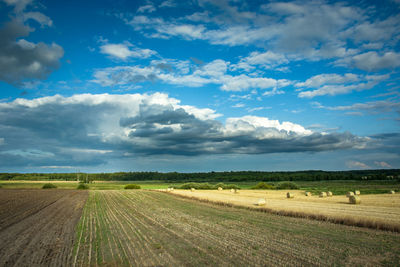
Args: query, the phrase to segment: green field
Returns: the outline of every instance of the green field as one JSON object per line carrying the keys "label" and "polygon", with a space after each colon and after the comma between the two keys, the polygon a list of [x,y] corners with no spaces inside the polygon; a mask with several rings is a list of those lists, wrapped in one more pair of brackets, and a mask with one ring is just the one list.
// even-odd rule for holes
{"label": "green field", "polygon": [[[337,195],[343,195],[349,191],[360,190],[364,194],[377,194],[386,193],[390,190],[395,190],[396,192],[400,192],[400,183],[392,180],[384,181],[349,181],[300,181],[294,182],[299,186],[301,190],[309,191],[315,194],[322,192],[330,191]],[[118,190],[123,189],[126,184],[134,183],[140,185],[142,189],[163,189],[171,187],[177,188],[184,183],[166,183],[162,181],[94,181],[94,183],[90,183],[88,187],[92,190]],[[19,188],[23,189],[32,188],[41,188],[46,183],[50,182],[55,184],[59,189],[74,189],[78,186],[78,182],[54,181],[21,181],[7,180],[5,181],[1,181],[0,184],[4,189]],[[239,182],[237,183],[231,183],[237,185],[243,189],[250,189],[258,183],[256,182]]]}

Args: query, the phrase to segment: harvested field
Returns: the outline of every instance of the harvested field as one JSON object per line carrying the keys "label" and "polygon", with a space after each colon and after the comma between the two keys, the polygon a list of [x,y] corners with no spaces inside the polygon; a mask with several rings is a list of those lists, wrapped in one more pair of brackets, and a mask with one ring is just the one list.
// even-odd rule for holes
{"label": "harvested field", "polygon": [[72,258],[72,251],[75,234],[75,227],[80,218],[83,207],[88,195],[87,192],[71,190],[58,190],[54,189],[48,190],[9,190],[0,189],[0,266],[37,266],[41,265],[50,266],[70,266]]}
{"label": "harvested field", "polygon": [[[400,264],[400,235],[396,233],[340,225],[317,221],[280,216],[223,206],[219,206],[181,198],[172,194],[150,191],[137,190],[133,191],[91,191],[81,219],[79,223],[76,241],[74,247],[74,258],[72,266],[201,266],[205,265],[220,266],[249,266],[282,265],[296,266],[305,265],[349,265],[366,266],[389,265],[394,266]],[[198,190],[194,194],[202,192]]]}
{"label": "harvested field", "polygon": [[[187,190],[175,190],[172,194],[177,194],[182,196],[217,202],[227,203],[235,205],[253,208],[264,208],[273,212],[296,216],[327,220],[344,224],[362,226],[379,229],[391,230],[400,232],[400,194],[361,195],[361,205],[350,205],[347,197],[343,195],[326,198],[321,198],[318,196],[305,196],[305,192],[298,190],[291,190],[290,192],[295,194],[295,198],[289,200],[286,196],[287,191],[271,190],[241,190],[240,195],[234,195],[228,190],[221,191],[213,190],[199,190],[195,192],[191,192]],[[256,203],[261,198],[265,198],[266,202],[265,207],[257,207]]]}

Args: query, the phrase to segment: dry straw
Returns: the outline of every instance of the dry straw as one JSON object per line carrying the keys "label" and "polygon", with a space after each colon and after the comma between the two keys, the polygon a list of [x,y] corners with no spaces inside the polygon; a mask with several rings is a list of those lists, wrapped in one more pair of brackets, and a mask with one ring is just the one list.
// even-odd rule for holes
{"label": "dry straw", "polygon": [[350,191],[346,193],[346,197],[354,196],[354,192]]}
{"label": "dry straw", "polygon": [[361,202],[361,200],[359,196],[353,195],[354,196],[350,196],[349,199],[349,203],[352,204],[360,204]]}
{"label": "dry straw", "polygon": [[327,197],[327,193],[325,192],[321,192],[319,196],[320,197],[322,198]]}
{"label": "dry straw", "polygon": [[332,197],[333,195],[334,194],[330,191],[328,191],[327,194],[328,197]]}
{"label": "dry straw", "polygon": [[355,193],[355,195],[360,195],[360,191],[358,190],[356,190]]}
{"label": "dry straw", "polygon": [[294,194],[289,192],[286,194],[287,198],[294,198]]}
{"label": "dry straw", "polygon": [[218,187],[218,191],[222,191],[223,190],[222,187]]}
{"label": "dry straw", "polygon": [[191,192],[194,192],[195,190],[195,188],[191,188]]}
{"label": "dry straw", "polygon": [[265,199],[262,198],[258,200],[257,205],[260,206],[264,206],[266,203]]}
{"label": "dry straw", "polygon": [[305,192],[305,196],[311,196],[311,192]]}

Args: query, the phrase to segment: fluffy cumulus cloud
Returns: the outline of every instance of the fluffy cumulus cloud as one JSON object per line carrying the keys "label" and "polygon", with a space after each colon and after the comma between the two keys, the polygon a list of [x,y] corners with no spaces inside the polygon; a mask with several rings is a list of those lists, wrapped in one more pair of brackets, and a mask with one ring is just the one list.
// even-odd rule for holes
{"label": "fluffy cumulus cloud", "polygon": [[0,162],[6,164],[40,166],[85,166],[102,164],[112,159],[120,159],[128,156],[132,157],[152,155],[204,155],[237,153],[242,154],[255,154],[285,152],[313,152],[353,148],[363,148],[368,140],[348,133],[324,133],[314,132],[292,122],[281,122],[263,117],[250,116],[227,118],[224,123],[218,119],[221,115],[210,109],[180,104],[179,100],[172,98],[165,94],[157,93],[151,95],[143,94],[115,95],[102,94],[98,95],[86,94],[64,97],[57,95],[30,100],[20,99],[0,104]]}
{"label": "fluffy cumulus cloud", "polygon": [[40,12],[24,12],[25,8],[29,5],[31,1],[14,1],[9,0],[5,1],[8,5],[14,6],[14,12],[12,20],[6,23],[0,30],[0,80],[16,85],[20,85],[22,81],[34,79],[44,79],[53,71],[59,67],[59,59],[63,56],[64,52],[62,47],[54,43],[50,44],[46,44],[42,42],[34,43],[24,39],[29,36],[30,32],[35,31],[26,22],[30,20],[35,20],[43,27],[53,25],[52,20]]}

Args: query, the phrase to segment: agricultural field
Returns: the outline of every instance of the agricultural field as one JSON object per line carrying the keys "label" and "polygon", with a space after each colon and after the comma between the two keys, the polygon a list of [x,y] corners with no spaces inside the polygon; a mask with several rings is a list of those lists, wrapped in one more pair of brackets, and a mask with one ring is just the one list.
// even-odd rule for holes
{"label": "agricultural field", "polygon": [[72,251],[75,234],[75,227],[81,216],[81,213],[88,196],[88,192],[72,190],[26,190],[0,189],[0,266],[36,266],[40,265],[53,266],[69,266],[72,262]]}
{"label": "agricultural field", "polygon": [[[296,181],[295,183],[299,186],[301,190],[305,190],[317,194],[322,191],[331,191],[336,195],[345,195],[346,192],[350,190],[361,190],[363,194],[379,194],[386,193],[390,190],[395,190],[400,193],[400,183],[394,180],[364,181],[355,180],[353,181],[343,181],[328,180],[324,181]],[[93,181],[89,186],[91,190],[116,190],[123,189],[126,184],[130,184],[132,183],[140,185],[142,189],[165,189],[169,187],[177,188],[183,184],[183,182],[168,183],[164,181],[152,180],[154,181]],[[74,181],[52,180],[41,181],[27,180],[1,180],[0,184],[3,188],[14,189],[20,188],[22,189],[35,188],[39,189],[46,183],[54,183],[58,188],[67,189],[74,189],[78,186],[78,182]],[[258,182],[226,182],[226,184],[234,184],[238,186],[242,189],[250,189],[255,186]],[[210,184],[218,184],[216,182]],[[277,184],[278,182],[272,183]]]}
{"label": "agricultural field", "polygon": [[[380,194],[376,195],[372,194],[360,196],[361,204],[357,205],[353,205],[349,204],[347,197],[343,195],[322,198],[317,195],[305,196],[305,192],[300,190],[240,190],[239,193],[233,193],[229,190],[218,191],[216,190],[197,190],[193,192],[189,190],[174,190],[171,194],[176,194],[181,196],[220,203],[224,203],[256,209],[263,209],[270,212],[295,216],[321,219],[344,224],[364,226],[373,228],[394,230],[400,232],[400,194]],[[265,199],[265,205],[261,206],[256,205],[260,199]],[[294,198],[287,199],[286,192],[294,193]]]}
{"label": "agricultural field", "polygon": [[108,191],[90,191],[90,195],[77,228],[76,240],[73,251],[73,266],[201,266],[205,265],[220,266],[303,265],[351,265],[364,266],[389,265],[394,266],[400,264],[400,234],[391,232],[372,230],[367,228],[353,227],[305,219],[288,217],[225,206],[219,206],[183,198],[162,192],[138,190],[112,190]]}

